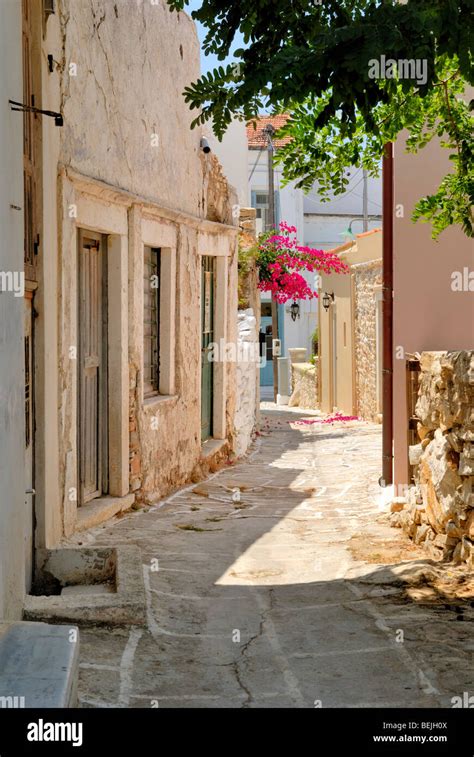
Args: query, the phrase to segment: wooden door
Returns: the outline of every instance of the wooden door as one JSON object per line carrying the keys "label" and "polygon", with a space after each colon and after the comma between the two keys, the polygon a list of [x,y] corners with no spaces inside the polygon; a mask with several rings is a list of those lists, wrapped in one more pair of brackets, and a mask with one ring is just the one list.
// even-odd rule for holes
{"label": "wooden door", "polygon": [[25,509],[26,513],[24,538],[25,542],[25,589],[29,593],[33,572],[34,538],[34,436],[35,432],[34,417],[34,386],[33,317],[33,296],[31,292],[26,292],[24,302],[25,306],[24,313],[24,369],[25,391]]}
{"label": "wooden door", "polygon": [[273,359],[272,350],[273,348],[271,302],[261,302],[261,315],[260,330],[262,334],[261,341],[261,348],[260,353],[262,360],[262,365],[260,371],[260,386],[273,386]]}
{"label": "wooden door", "polygon": [[81,232],[79,236],[79,313],[78,317],[79,345],[78,367],[79,371],[79,416],[78,421],[79,441],[79,479],[80,483],[79,504],[83,505],[107,492],[107,404],[106,400],[107,362],[106,339],[107,327],[105,254],[100,235],[95,235],[89,232]]}
{"label": "wooden door", "polygon": [[[34,555],[35,506],[35,395],[34,326],[34,295],[37,280],[38,226],[38,215],[36,211],[36,177],[39,171],[37,150],[35,148],[35,131],[38,127],[35,115],[26,111],[23,115],[23,135],[24,225],[24,267],[25,283],[24,316],[24,371],[25,393],[25,515],[24,547],[25,561],[25,590],[29,592],[33,575]],[[22,57],[23,79],[23,102],[34,107],[35,101],[33,78],[33,52],[34,44],[33,9],[31,0],[22,0]]]}
{"label": "wooden door", "polygon": [[215,277],[215,258],[210,256],[203,256],[202,261],[201,296],[201,425],[201,438],[203,442],[213,435],[213,396],[214,374],[214,363],[209,360],[211,353],[211,345],[214,339],[214,299]]}

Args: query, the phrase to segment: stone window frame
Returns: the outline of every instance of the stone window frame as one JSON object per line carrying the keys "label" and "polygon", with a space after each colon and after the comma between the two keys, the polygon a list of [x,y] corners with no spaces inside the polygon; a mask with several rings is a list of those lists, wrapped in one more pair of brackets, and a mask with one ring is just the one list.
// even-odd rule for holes
{"label": "stone window frame", "polygon": [[[97,523],[104,519],[100,513],[106,513],[112,504],[124,501],[129,495],[129,402],[128,325],[128,277],[129,233],[126,205],[108,202],[95,194],[93,181],[85,180],[77,181],[74,176],[62,180],[62,194],[68,226],[61,239],[62,259],[69,261],[67,266],[63,264],[60,273],[60,285],[63,295],[60,299],[62,321],[68,325],[61,335],[59,359],[65,361],[69,399],[73,416],[68,439],[65,434],[58,437],[60,460],[65,455],[68,461],[65,471],[64,490],[69,493],[72,488],[78,490],[77,412],[78,386],[74,360],[69,359],[69,347],[78,343],[77,297],[78,263],[77,248],[80,231],[102,234],[105,243],[104,252],[107,256],[107,287],[115,296],[107,298],[107,356],[108,366],[107,389],[108,424],[108,494],[93,500],[85,507],[78,507],[77,498],[63,497],[63,527],[66,537],[77,530],[84,530],[92,507]],[[70,208],[74,208],[74,216],[69,215]],[[71,309],[70,302],[76,303]]]}
{"label": "stone window frame", "polygon": [[[214,340],[218,345],[227,343],[229,336],[228,311],[228,294],[229,259],[231,255],[231,247],[214,235],[200,232],[198,242],[198,253],[200,257],[208,255],[215,258],[215,290],[214,317],[215,321]],[[215,441],[223,442],[227,437],[226,411],[227,393],[227,365],[219,350],[219,359],[214,362],[213,420],[213,433],[211,439],[204,442],[203,447],[212,445]],[[199,296],[199,312],[201,312],[201,301]],[[201,399],[199,395],[199,405],[201,405]]]}

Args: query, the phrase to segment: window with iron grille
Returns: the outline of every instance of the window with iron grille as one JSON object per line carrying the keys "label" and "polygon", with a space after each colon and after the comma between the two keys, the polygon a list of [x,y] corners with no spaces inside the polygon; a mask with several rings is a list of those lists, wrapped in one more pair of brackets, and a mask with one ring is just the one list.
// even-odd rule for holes
{"label": "window with iron grille", "polygon": [[161,262],[161,253],[160,249],[145,247],[144,254],[144,396],[149,397],[159,393],[160,373],[160,286]]}

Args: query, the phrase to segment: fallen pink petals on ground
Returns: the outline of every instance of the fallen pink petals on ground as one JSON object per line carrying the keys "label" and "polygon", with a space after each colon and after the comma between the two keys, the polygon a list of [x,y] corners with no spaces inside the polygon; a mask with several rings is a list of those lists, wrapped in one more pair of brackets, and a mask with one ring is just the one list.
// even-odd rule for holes
{"label": "fallen pink petals on ground", "polygon": [[357,416],[347,416],[337,413],[336,414],[327,418],[323,419],[305,419],[294,421],[295,425],[311,425],[317,423],[331,424],[335,422],[342,422],[355,421],[362,420]]}

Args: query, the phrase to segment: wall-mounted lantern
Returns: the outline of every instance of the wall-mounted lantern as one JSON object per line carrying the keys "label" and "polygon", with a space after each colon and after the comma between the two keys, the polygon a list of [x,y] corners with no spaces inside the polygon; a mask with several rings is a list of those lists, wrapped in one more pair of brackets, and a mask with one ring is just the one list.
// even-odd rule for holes
{"label": "wall-mounted lantern", "polygon": [[298,302],[294,301],[293,302],[290,307],[290,314],[293,321],[296,321],[297,318],[300,318],[300,306]]}
{"label": "wall-mounted lantern", "polygon": [[55,13],[55,0],[43,0],[43,7],[45,15],[47,16],[51,15]]}
{"label": "wall-mounted lantern", "polygon": [[335,299],[334,292],[329,293],[325,292],[322,298],[322,303],[325,310],[326,311],[327,311],[334,300]]}

